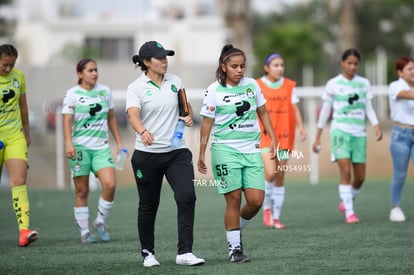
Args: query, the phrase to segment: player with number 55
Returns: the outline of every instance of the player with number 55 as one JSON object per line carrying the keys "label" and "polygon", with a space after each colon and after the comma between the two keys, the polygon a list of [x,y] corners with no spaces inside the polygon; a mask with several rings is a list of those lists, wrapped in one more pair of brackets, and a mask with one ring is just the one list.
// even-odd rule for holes
{"label": "player with number 55", "polygon": [[[205,154],[211,130],[213,130],[211,150],[211,164],[215,181],[220,182],[217,186],[219,194],[223,194],[226,202],[226,208],[224,216],[226,235],[229,249],[228,254],[230,262],[246,262],[251,260],[244,254],[241,239],[241,231],[259,211],[264,199],[264,184],[263,163],[260,151],[260,129],[258,117],[271,138],[272,157],[275,157],[276,140],[268,113],[265,107],[265,101],[259,86],[255,80],[244,76],[246,69],[246,59],[245,54],[242,50],[235,48],[231,45],[225,45],[222,50],[216,74],[217,81],[209,85],[200,114],[203,118],[200,133],[200,147],[198,163],[198,171],[203,174],[207,174],[207,165],[205,161]],[[243,190],[246,198],[246,204],[241,207]]]}

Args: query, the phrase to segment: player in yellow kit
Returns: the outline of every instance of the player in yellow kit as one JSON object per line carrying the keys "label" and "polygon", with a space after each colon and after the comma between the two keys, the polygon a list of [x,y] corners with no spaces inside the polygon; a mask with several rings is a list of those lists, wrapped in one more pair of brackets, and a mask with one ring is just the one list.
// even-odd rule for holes
{"label": "player in yellow kit", "polygon": [[9,184],[12,193],[13,207],[15,212],[20,233],[18,245],[23,247],[28,245],[36,240],[39,232],[29,229],[30,216],[29,218],[29,204],[26,181],[27,179],[28,156],[27,149],[31,142],[26,95],[25,75],[22,72],[14,68],[18,53],[15,47],[9,44],[0,45],[0,140],[3,145],[0,151],[0,176],[4,163],[6,166],[9,179]]}

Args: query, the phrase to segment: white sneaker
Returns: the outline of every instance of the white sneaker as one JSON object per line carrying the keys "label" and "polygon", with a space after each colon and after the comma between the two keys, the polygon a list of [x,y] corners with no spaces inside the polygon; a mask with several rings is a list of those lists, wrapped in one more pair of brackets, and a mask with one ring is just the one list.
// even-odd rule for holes
{"label": "white sneaker", "polygon": [[159,266],[160,264],[153,254],[148,254],[150,255],[147,255],[144,259],[143,265],[144,267],[148,267]]}
{"label": "white sneaker", "polygon": [[177,255],[176,260],[176,264],[181,265],[189,265],[187,266],[201,265],[205,263],[205,260],[201,258],[196,257],[193,253],[189,252],[191,253],[180,254],[182,255]]}
{"label": "white sneaker", "polygon": [[404,222],[406,219],[404,214],[400,207],[394,207],[393,209],[392,207],[389,218],[391,222]]}

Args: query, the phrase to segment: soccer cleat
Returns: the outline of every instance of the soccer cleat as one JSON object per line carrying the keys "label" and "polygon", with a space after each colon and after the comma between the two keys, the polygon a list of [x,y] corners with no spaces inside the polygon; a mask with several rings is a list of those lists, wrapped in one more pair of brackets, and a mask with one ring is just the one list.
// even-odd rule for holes
{"label": "soccer cleat", "polygon": [[263,224],[267,227],[272,227],[273,223],[272,225],[272,214],[270,209],[264,209],[263,212]]}
{"label": "soccer cleat", "polygon": [[38,236],[38,232],[34,230],[25,229],[21,229],[20,232],[19,243],[18,241],[19,246],[24,247],[28,246],[31,243],[37,240]]}
{"label": "soccer cleat", "polygon": [[393,209],[392,207],[389,218],[391,222],[403,222],[407,219],[406,218],[403,212],[400,207],[394,207]]}
{"label": "soccer cleat", "polygon": [[358,216],[357,218],[356,214],[352,214],[347,217],[346,218],[346,222],[347,224],[351,224],[358,223],[359,221]]}
{"label": "soccer cleat", "polygon": [[146,267],[150,267],[159,266],[160,264],[153,254],[152,253],[148,253],[148,255],[144,257],[143,266]]}
{"label": "soccer cleat", "polygon": [[97,224],[95,220],[93,223],[93,228],[97,231],[99,238],[103,241],[109,241],[110,239],[110,235],[108,231],[106,229],[105,225],[102,223]]}
{"label": "soccer cleat", "polygon": [[345,207],[343,202],[341,201],[338,206],[338,210],[345,215],[346,213]]}
{"label": "soccer cleat", "polygon": [[189,252],[191,253],[187,253],[179,255],[176,256],[176,264],[181,265],[193,266],[197,265],[201,265],[205,263],[205,260],[201,258],[196,257],[193,253]]}
{"label": "soccer cleat", "polygon": [[232,251],[229,257],[229,261],[234,263],[238,263],[249,262],[250,260],[250,258],[245,255],[244,255],[242,251],[238,249],[236,249]]}
{"label": "soccer cleat", "polygon": [[81,242],[84,243],[95,243],[96,241],[96,239],[94,235],[89,232],[86,233],[81,236]]}
{"label": "soccer cleat", "polygon": [[281,223],[280,222],[278,219],[274,219],[273,222],[273,227],[277,229],[284,229],[285,227],[285,225]]}

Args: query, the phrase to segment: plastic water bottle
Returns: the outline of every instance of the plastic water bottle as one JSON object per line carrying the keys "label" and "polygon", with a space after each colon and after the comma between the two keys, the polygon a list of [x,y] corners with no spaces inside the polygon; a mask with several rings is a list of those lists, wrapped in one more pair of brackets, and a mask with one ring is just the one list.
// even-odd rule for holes
{"label": "plastic water bottle", "polygon": [[123,170],[125,162],[128,156],[128,152],[127,148],[122,148],[120,152],[121,153],[118,153],[116,158],[115,167],[118,170]]}
{"label": "plastic water bottle", "polygon": [[174,133],[172,138],[171,145],[174,148],[179,148],[182,143],[185,127],[185,123],[183,119],[179,119],[176,125]]}
{"label": "plastic water bottle", "polygon": [[1,151],[4,147],[4,144],[1,140],[0,142],[0,149]]}

